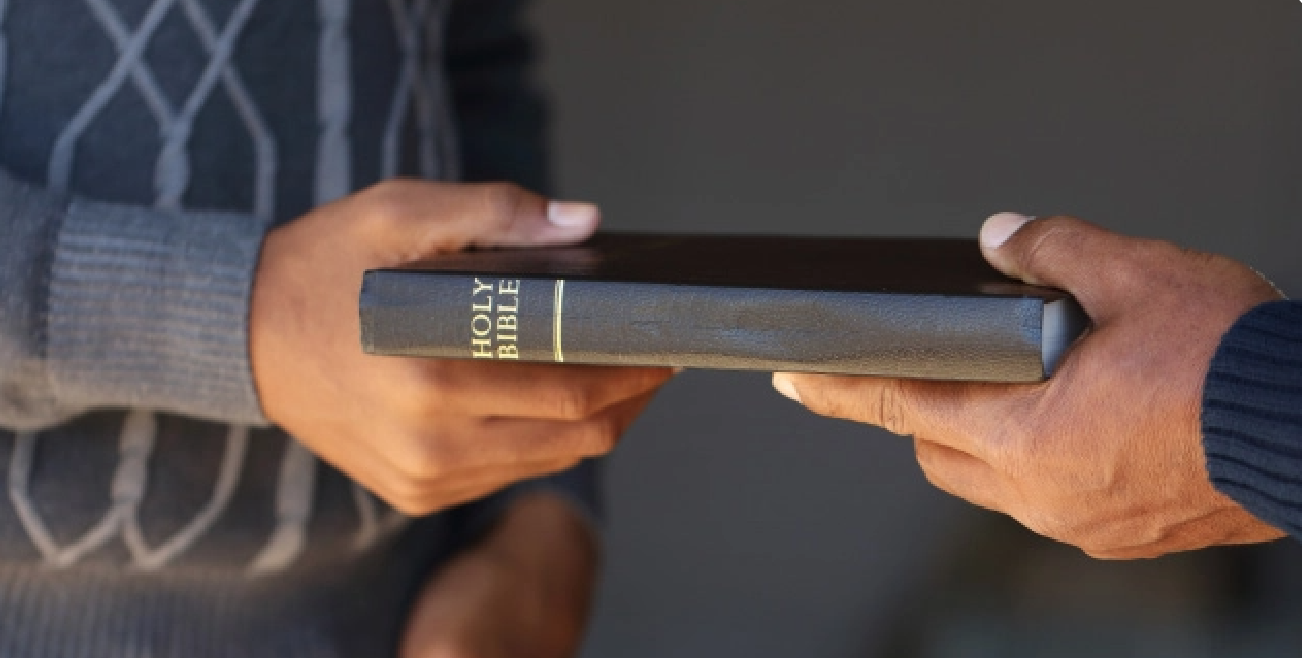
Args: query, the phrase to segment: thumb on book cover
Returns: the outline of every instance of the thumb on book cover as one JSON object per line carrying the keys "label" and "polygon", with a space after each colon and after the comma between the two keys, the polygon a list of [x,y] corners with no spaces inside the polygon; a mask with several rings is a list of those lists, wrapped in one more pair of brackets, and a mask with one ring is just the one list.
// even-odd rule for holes
{"label": "thumb on book cover", "polygon": [[560,245],[580,242],[594,233],[601,219],[599,208],[591,203],[573,201],[545,200],[535,197],[528,200],[532,203],[522,203],[507,207],[510,216],[496,218],[500,221],[486,224],[484,234],[474,242],[484,246],[531,246]]}
{"label": "thumb on book cover", "polygon": [[584,240],[595,231],[601,219],[600,209],[595,205],[588,202],[553,200],[512,185],[490,185],[483,188],[488,197],[485,203],[479,204],[480,221],[471,223],[467,228],[470,232],[470,242],[480,246],[537,246],[570,244]]}
{"label": "thumb on book cover", "polygon": [[[591,203],[553,200],[510,183],[449,183],[397,179],[379,184],[338,202],[339,209],[326,215],[335,216],[353,226],[360,226],[379,264],[414,262],[442,253],[459,251],[468,247],[518,247],[564,245],[581,242],[594,233],[601,219],[599,208]],[[374,220],[360,223],[354,220],[359,217]]]}
{"label": "thumb on book cover", "polygon": [[438,242],[463,247],[469,245],[484,247],[523,247],[573,244],[584,240],[595,231],[601,219],[599,208],[591,203],[553,200],[512,184],[491,183],[429,186],[422,189],[430,196],[423,206],[428,214],[438,216],[437,233],[443,238]]}
{"label": "thumb on book cover", "polygon": [[981,229],[979,242],[985,259],[1002,273],[1026,283],[1057,288],[1073,294],[1092,315],[1100,309],[1090,301],[1114,298],[1134,291],[1114,289],[1125,284],[1125,276],[1118,276],[1133,259],[1137,239],[1114,233],[1096,225],[1072,217],[1033,218],[1013,213],[1001,213],[988,218]]}

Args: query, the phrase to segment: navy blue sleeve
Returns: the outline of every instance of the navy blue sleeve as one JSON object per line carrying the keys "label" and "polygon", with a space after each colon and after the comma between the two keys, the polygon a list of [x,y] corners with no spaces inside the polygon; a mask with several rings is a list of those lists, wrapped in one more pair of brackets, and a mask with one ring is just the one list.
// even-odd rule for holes
{"label": "navy blue sleeve", "polygon": [[1205,385],[1202,410],[1202,429],[1209,473],[1215,486],[1259,518],[1302,540],[1302,301],[1280,301],[1259,306],[1241,318],[1223,338],[1211,364]]}

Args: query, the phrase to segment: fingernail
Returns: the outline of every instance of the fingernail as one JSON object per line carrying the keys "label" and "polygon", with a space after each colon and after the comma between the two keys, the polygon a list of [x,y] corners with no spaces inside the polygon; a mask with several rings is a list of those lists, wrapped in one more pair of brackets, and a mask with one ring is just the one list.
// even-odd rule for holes
{"label": "fingernail", "polygon": [[775,374],[772,380],[772,384],[775,389],[784,396],[798,403],[801,402],[800,396],[790,379],[779,374]]}
{"label": "fingernail", "polygon": [[549,203],[548,210],[548,218],[551,223],[558,226],[569,228],[591,226],[599,220],[600,211],[596,205],[583,202],[559,201],[554,200]]}
{"label": "fingernail", "polygon": [[985,250],[994,250],[1000,247],[1018,230],[1033,218],[1014,213],[1000,213],[987,218],[980,232],[980,243]]}

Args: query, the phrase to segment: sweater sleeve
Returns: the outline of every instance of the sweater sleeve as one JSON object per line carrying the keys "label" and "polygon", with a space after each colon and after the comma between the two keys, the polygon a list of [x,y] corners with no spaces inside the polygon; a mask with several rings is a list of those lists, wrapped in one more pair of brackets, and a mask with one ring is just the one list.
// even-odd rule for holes
{"label": "sweater sleeve", "polygon": [[[458,0],[453,3],[449,21],[446,60],[459,139],[463,178],[468,181],[509,181],[542,193],[552,192],[546,138],[546,105],[532,78],[536,48],[523,23],[524,0]],[[595,525],[599,517],[597,483],[599,464],[591,460],[565,473],[521,483],[464,508],[466,526],[472,537],[488,528],[516,497],[528,492],[547,490],[571,502],[577,513]]]}
{"label": "sweater sleeve", "polygon": [[252,279],[266,226],[249,215],[217,213],[172,213],[57,194],[19,180],[0,170],[0,355],[0,427],[39,430],[94,408],[147,408],[221,421],[264,424],[252,379],[247,346],[247,321]]}
{"label": "sweater sleeve", "polygon": [[1204,388],[1202,415],[1202,429],[1209,473],[1215,486],[1259,518],[1302,540],[1302,302],[1284,301],[1261,305],[1242,317],[1223,338],[1211,364]]}

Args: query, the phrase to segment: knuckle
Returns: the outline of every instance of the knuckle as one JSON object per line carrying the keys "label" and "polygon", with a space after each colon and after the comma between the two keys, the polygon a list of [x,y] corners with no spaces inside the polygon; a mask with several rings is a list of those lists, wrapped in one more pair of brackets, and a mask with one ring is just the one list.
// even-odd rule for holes
{"label": "knuckle", "polygon": [[1128,551],[1126,551],[1091,543],[1086,543],[1076,547],[1091,558],[1098,560],[1117,560],[1124,559]]}
{"label": "knuckle", "polygon": [[811,412],[821,416],[834,417],[840,417],[844,406],[842,396],[834,386],[830,376],[797,374],[788,376],[787,381],[791,383],[795,391],[794,395],[784,387],[779,389],[782,393],[797,401]]}
{"label": "knuckle", "polygon": [[426,490],[415,481],[404,477],[387,478],[380,488],[375,490],[375,494],[385,501],[388,505],[409,516],[417,516],[429,513],[428,496]]}
{"label": "knuckle", "polygon": [[358,195],[357,200],[362,209],[356,216],[371,227],[377,230],[391,229],[407,220],[411,212],[413,191],[417,184],[412,181],[397,179],[380,182]]}
{"label": "knuckle", "polygon": [[576,387],[560,387],[553,394],[550,404],[556,416],[565,420],[581,420],[589,417],[597,410],[594,398],[589,391]]}
{"label": "knuckle", "polygon": [[[629,390],[630,397],[655,390],[664,385],[675,376],[674,370],[667,368],[642,368],[634,369],[630,368],[622,375],[628,379],[620,382],[620,390]],[[629,382],[625,387],[624,382]]]}
{"label": "knuckle", "polygon": [[915,453],[915,457],[926,478],[933,485],[940,486],[934,479],[939,473],[939,466],[938,453],[932,445],[920,439],[914,439]]}
{"label": "knuckle", "polygon": [[1027,528],[1040,535],[1068,544],[1079,547],[1085,544],[1090,538],[1081,534],[1070,518],[1064,516],[1051,505],[1041,503],[1026,506],[1016,518]]}
{"label": "knuckle", "polygon": [[1056,216],[1032,222],[1024,229],[1028,234],[1025,239],[1032,240],[1022,252],[1022,266],[1025,271],[1038,271],[1044,264],[1059,261],[1064,248],[1070,249],[1081,228],[1082,222],[1074,217]]}
{"label": "knuckle", "polygon": [[1106,560],[1131,559],[1141,557],[1158,557],[1166,551],[1161,548],[1161,539],[1139,539],[1127,534],[1121,535],[1105,532],[1096,532],[1091,534],[1069,537],[1066,543],[1074,545],[1092,558]]}
{"label": "knuckle", "polygon": [[876,404],[876,416],[882,428],[894,434],[903,436],[911,433],[906,420],[907,406],[907,396],[904,389],[904,382],[897,380],[886,380],[879,388]]}
{"label": "knuckle", "polygon": [[803,382],[800,388],[802,400],[810,410],[822,416],[845,419],[874,425],[901,436],[911,434],[908,418],[910,408],[908,382],[895,379],[881,379],[865,386],[861,378],[845,377],[826,378],[821,377]]}
{"label": "knuckle", "polygon": [[580,431],[579,441],[582,454],[590,456],[602,455],[608,453],[614,449],[618,443],[620,436],[620,428],[613,419],[601,418],[585,422]]}
{"label": "knuckle", "polygon": [[927,482],[937,489],[952,495],[958,495],[951,485],[943,476],[934,451],[919,445],[915,450],[915,456]]}
{"label": "knuckle", "polygon": [[1056,527],[1052,519],[1041,511],[1032,509],[1033,510],[1027,510],[1015,515],[1015,517],[1023,526],[1039,535],[1063,541],[1067,540],[1056,531]]}
{"label": "knuckle", "polygon": [[419,435],[413,435],[400,441],[392,448],[391,457],[401,477],[397,479],[403,487],[419,488],[419,482],[446,477],[453,469],[452,460],[440,443]]}
{"label": "knuckle", "polygon": [[518,211],[523,200],[523,189],[516,185],[511,183],[489,183],[479,185],[479,196],[481,209],[485,216],[497,219],[504,222],[514,218]]}

